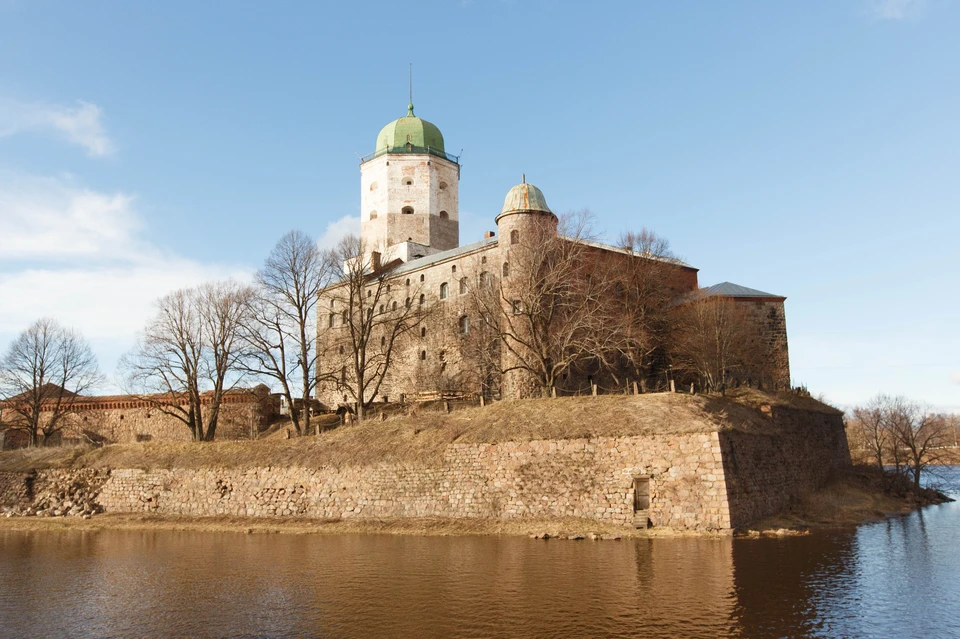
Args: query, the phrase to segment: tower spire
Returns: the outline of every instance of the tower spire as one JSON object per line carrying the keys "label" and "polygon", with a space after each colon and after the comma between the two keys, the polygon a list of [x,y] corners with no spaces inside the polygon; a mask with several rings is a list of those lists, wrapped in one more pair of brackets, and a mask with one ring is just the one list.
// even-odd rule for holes
{"label": "tower spire", "polygon": [[414,117],[414,107],[413,103],[412,90],[412,62],[409,65],[409,96],[408,113],[408,117]]}

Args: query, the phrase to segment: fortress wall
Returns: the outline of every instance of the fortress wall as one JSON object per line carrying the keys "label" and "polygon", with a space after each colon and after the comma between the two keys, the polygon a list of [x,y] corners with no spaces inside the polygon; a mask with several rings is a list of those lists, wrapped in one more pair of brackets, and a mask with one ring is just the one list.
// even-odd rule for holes
{"label": "fortress wall", "polygon": [[755,434],[736,431],[726,431],[719,433],[732,527],[742,527],[760,518],[774,514],[786,507],[801,494],[819,489],[825,484],[833,471],[851,466],[851,461],[841,413],[829,414],[774,407],[771,417],[777,427],[777,434]]}
{"label": "fortress wall", "polygon": [[153,513],[201,516],[222,515],[263,517],[294,516],[317,518],[388,518],[421,517],[473,518],[535,518],[578,517],[628,525],[633,521],[633,476],[640,474],[652,474],[650,517],[654,525],[703,530],[730,528],[717,433],[699,433],[666,437],[606,438],[488,444],[452,444],[441,463],[434,465],[386,463],[371,467],[166,470],[114,470],[97,499],[107,512]]}
{"label": "fortress wall", "polygon": [[[183,422],[152,407],[135,406],[133,402],[129,408],[94,408],[66,416],[66,424],[63,430],[65,438],[84,439],[85,433],[95,439],[101,437],[108,443],[130,443],[140,441],[190,441],[192,437],[190,430]],[[264,417],[261,405],[255,402],[221,404],[216,435],[216,440],[248,439],[260,429]]]}
{"label": "fortress wall", "polygon": [[0,507],[7,506],[14,506],[29,503],[28,474],[24,473],[0,472]]}

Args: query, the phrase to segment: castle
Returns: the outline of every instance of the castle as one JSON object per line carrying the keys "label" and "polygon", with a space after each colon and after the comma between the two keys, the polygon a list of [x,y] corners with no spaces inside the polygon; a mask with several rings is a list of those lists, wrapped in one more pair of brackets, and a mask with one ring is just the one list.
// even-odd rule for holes
{"label": "castle", "polygon": [[[557,241],[557,219],[539,188],[523,180],[507,192],[502,208],[494,218],[497,230],[472,243],[460,245],[458,208],[459,158],[446,152],[443,135],[437,126],[415,115],[412,102],[405,116],[386,124],[377,135],[375,151],[360,160],[362,255],[356,256],[368,280],[351,293],[346,286],[333,286],[323,293],[318,306],[318,399],[327,406],[354,405],[361,399],[378,403],[429,397],[490,395],[508,399],[538,396],[544,393],[578,394],[619,387],[630,382],[587,359],[565,368],[548,390],[542,387],[523,360],[535,346],[518,333],[512,341],[501,339],[494,364],[478,368],[476,334],[485,327],[506,322],[526,311],[519,289],[530,271],[539,267],[536,254],[545,243]],[[698,285],[697,269],[679,261],[581,239],[577,260],[591,263],[570,276],[588,280],[597,264],[608,278],[656,261],[656,273],[678,306],[691,297],[731,301],[770,344],[770,386],[788,388],[790,378],[783,297],[726,282],[702,290]],[[357,357],[389,362],[389,371],[369,389],[358,392],[370,379],[357,380]],[[418,318],[399,335],[391,335],[398,317],[413,307]],[[499,300],[485,309],[478,306],[475,290],[489,288]],[[358,325],[368,320],[362,346],[357,343]]]}

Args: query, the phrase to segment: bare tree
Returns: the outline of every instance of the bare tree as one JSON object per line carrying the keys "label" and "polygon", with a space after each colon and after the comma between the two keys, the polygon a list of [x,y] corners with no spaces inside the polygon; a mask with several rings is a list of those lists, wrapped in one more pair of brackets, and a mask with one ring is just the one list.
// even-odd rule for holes
{"label": "bare tree", "polygon": [[546,216],[535,219],[513,248],[508,277],[497,279],[491,275],[480,275],[470,297],[474,312],[495,331],[500,343],[500,375],[520,371],[536,385],[543,396],[549,395],[563,373],[583,362],[611,350],[617,335],[617,323],[606,304],[610,297],[611,283],[606,274],[595,275],[593,271],[603,267],[589,243],[591,215],[585,212],[564,215],[558,222]]}
{"label": "bare tree", "polygon": [[195,441],[212,441],[215,437],[224,394],[242,379],[240,362],[244,354],[240,341],[240,333],[249,304],[251,288],[232,281],[205,284],[193,289],[181,289],[162,298],[157,302],[157,314],[148,324],[135,349],[121,361],[130,387],[159,411],[180,420],[189,429]]}
{"label": "bare tree", "polygon": [[316,308],[321,291],[330,285],[332,272],[327,257],[310,237],[299,231],[290,231],[279,240],[256,275],[255,285],[242,334],[247,347],[246,367],[250,372],[265,376],[278,384],[288,406],[291,424],[298,435],[310,434],[311,430],[310,399],[316,387],[317,346],[316,327]]}
{"label": "bare tree", "polygon": [[[678,281],[677,275],[682,264],[672,252],[668,241],[645,227],[638,232],[625,232],[620,239],[617,247],[627,255],[612,254],[607,261],[607,276],[615,280],[615,290],[610,306],[613,321],[618,322],[616,350],[605,355],[607,367],[619,385],[619,373],[624,367],[642,383],[652,376],[654,364],[664,346],[669,327],[669,305],[678,295],[686,291],[683,283]],[[612,356],[618,356],[627,367],[618,366]]]}
{"label": "bare tree", "polygon": [[697,293],[675,310],[671,354],[674,367],[680,371],[699,377],[702,386],[708,390],[724,392],[730,379],[762,379],[769,376],[770,357],[768,343],[762,332],[743,307],[728,298],[709,297]]}
{"label": "bare tree", "polygon": [[885,453],[890,447],[890,432],[887,426],[886,406],[890,399],[884,395],[879,395],[867,405],[854,408],[853,413],[855,430],[858,438],[869,452],[879,470],[883,472]]}
{"label": "bare tree", "polygon": [[103,381],[94,355],[87,342],[79,333],[61,326],[53,319],[43,318],[35,322],[18,336],[0,362],[0,397],[3,409],[3,420],[10,428],[27,432],[32,446],[38,446],[63,428],[65,416],[73,412],[78,398]]}
{"label": "bare tree", "polygon": [[395,356],[403,338],[421,324],[427,316],[428,311],[418,286],[392,290],[400,285],[391,279],[392,265],[380,265],[380,253],[369,251],[358,236],[350,235],[341,240],[326,258],[332,266],[334,283],[321,294],[321,307],[327,311],[327,329],[318,341],[319,360],[318,379],[332,383],[356,405],[357,417],[361,419],[379,392],[394,363]]}
{"label": "bare tree", "polygon": [[947,416],[931,412],[929,408],[900,396],[894,397],[880,394],[864,406],[854,408],[853,413],[855,423],[878,468],[883,471],[892,465],[894,474],[907,476],[915,488],[919,488],[922,475],[930,466],[939,462],[943,447],[953,444],[954,439],[950,421]]}
{"label": "bare tree", "polygon": [[898,467],[903,463],[903,471],[912,479],[914,488],[919,488],[922,474],[931,464],[935,464],[939,459],[941,448],[950,441],[947,421],[944,415],[932,413],[926,406],[897,397],[888,404],[888,420]]}

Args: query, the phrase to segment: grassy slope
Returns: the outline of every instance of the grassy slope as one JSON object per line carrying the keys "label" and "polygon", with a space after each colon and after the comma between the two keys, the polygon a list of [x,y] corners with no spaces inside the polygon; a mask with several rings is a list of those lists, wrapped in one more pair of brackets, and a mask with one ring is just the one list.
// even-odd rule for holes
{"label": "grassy slope", "polygon": [[380,461],[437,462],[450,443],[493,443],[507,441],[702,432],[732,428],[756,431],[771,429],[770,421],[757,409],[764,404],[783,405],[821,412],[836,411],[814,400],[787,394],[774,395],[755,391],[739,391],[726,398],[665,393],[661,394],[544,399],[496,403],[483,408],[474,407],[448,414],[434,411],[413,412],[381,421],[373,419],[357,425],[338,428],[314,437],[204,443],[155,442],[106,446],[98,449],[62,448],[0,452],[0,471],[16,472],[53,467],[131,468],[276,467],[309,467],[374,464]]}

